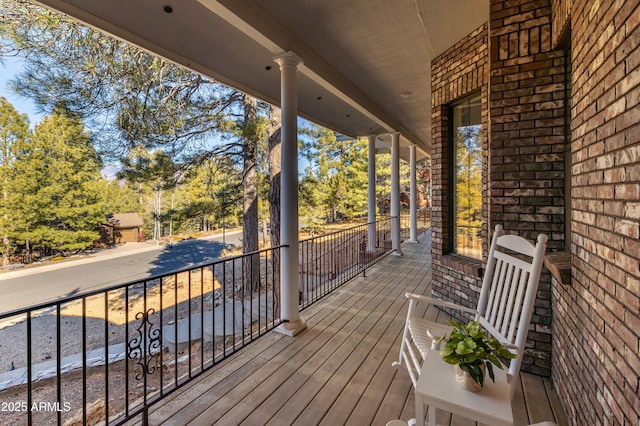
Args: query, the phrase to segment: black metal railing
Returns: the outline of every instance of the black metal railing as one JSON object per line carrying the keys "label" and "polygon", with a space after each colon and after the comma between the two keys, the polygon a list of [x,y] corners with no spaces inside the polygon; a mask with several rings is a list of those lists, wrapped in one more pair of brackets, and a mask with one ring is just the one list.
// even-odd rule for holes
{"label": "black metal railing", "polygon": [[[242,347],[279,325],[280,250],[284,245],[192,267],[134,282],[123,284],[6,313],[0,315],[0,345],[9,345],[11,356],[0,360],[0,424],[122,424],[130,420],[147,424],[150,407]],[[370,267],[391,251],[391,223],[399,220],[402,232],[410,223],[402,217],[385,217],[378,221],[300,241],[300,310],[304,309]],[[419,232],[427,228],[428,219],[420,219]],[[375,241],[369,244],[369,226],[374,229]]]}
{"label": "black metal railing", "polygon": [[[431,227],[431,215],[430,209],[418,209],[416,213],[417,234],[419,235],[427,229]],[[400,212],[401,233],[401,237],[405,239],[410,237],[410,213],[408,210]]]}
{"label": "black metal railing", "polygon": [[388,217],[373,223],[376,239],[374,245],[369,245],[369,224],[364,224],[300,241],[300,281],[299,285],[300,299],[300,308],[304,309],[364,271],[391,251],[391,222],[394,218]]}
{"label": "black metal railing", "polygon": [[280,246],[226,259],[131,283],[116,286],[0,315],[0,345],[13,345],[11,359],[0,360],[0,424],[66,424],[74,420],[79,424],[121,424],[133,418],[146,424],[149,407],[223,359],[279,324],[278,265]]}
{"label": "black metal railing", "polygon": [[[402,238],[408,238],[410,230],[410,212],[401,212],[399,219],[389,216],[384,217],[373,224],[375,228],[375,241],[373,245],[369,245],[369,224],[358,225],[350,228],[306,239],[300,242],[300,278],[299,289],[301,310],[309,306],[367,269],[378,261],[392,250],[392,220],[399,220]],[[418,235],[430,227],[430,211],[426,209],[417,210],[417,230]]]}

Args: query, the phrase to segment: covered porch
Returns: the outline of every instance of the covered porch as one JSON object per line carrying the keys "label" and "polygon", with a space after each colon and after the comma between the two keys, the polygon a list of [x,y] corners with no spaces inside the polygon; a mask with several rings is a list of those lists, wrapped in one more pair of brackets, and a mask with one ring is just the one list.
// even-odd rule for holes
{"label": "covered porch", "polygon": [[[534,334],[536,359],[531,368],[553,377],[571,424],[637,424],[640,417],[640,185],[638,184],[640,93],[640,49],[635,42],[640,34],[640,1],[456,0],[445,4],[434,0],[408,2],[358,1],[344,5],[315,1],[191,0],[174,5],[124,1],[39,0],[42,3],[212,78],[282,107],[283,321],[297,323],[295,339],[270,333],[157,405],[153,420],[170,423],[266,423],[271,419],[275,425],[282,416],[292,421],[336,423],[335,414],[364,424],[411,418],[409,377],[386,366],[397,352],[407,289],[415,290],[421,280],[432,280],[429,265],[417,266],[433,255],[433,294],[460,297],[448,284],[462,281],[473,289],[480,259],[475,264],[456,253],[452,201],[454,148],[451,117],[459,102],[479,97],[481,131],[482,253],[486,252],[492,226],[504,223],[505,229],[532,240],[539,232],[550,235],[549,249],[563,256],[565,278],[546,275]],[[424,157],[433,156],[433,250],[431,244],[402,245],[403,258],[389,258],[369,273],[297,316],[296,117],[306,117],[346,135],[367,137],[374,148],[391,149],[395,166],[399,157],[414,157],[412,167]],[[546,395],[545,379],[523,375],[523,391],[516,396],[516,418],[519,425],[552,418],[531,415],[542,407],[552,413],[547,396],[544,405],[527,395]],[[419,293],[431,293],[431,281],[422,282]]]}
{"label": "covered porch", "polygon": [[[366,272],[366,276],[357,277],[304,311],[307,328],[294,338],[278,333],[269,333],[160,402],[150,409],[150,424],[182,424],[187,425],[234,424],[312,425],[363,424],[384,425],[392,419],[408,420],[414,417],[414,397],[409,376],[404,369],[397,370],[390,365],[397,359],[408,303],[404,292],[431,295],[431,230],[420,235],[418,244],[403,243],[403,257],[388,256]],[[567,422],[550,379],[522,372],[520,386],[513,401],[514,419],[518,426],[550,420],[564,426]],[[468,419],[438,413],[438,424],[471,425]],[[431,306],[424,315],[445,322],[449,316]]]}

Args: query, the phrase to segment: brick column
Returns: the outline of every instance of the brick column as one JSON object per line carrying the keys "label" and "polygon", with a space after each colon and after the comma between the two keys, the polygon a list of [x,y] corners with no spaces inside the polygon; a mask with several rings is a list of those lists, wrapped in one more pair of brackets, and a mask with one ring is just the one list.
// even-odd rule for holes
{"label": "brick column", "polygon": [[448,142],[449,124],[448,109],[446,105],[433,105],[432,110],[432,217],[432,253],[435,259],[440,259],[442,255],[449,253],[451,251],[450,242],[449,195],[449,174],[451,171],[449,166],[449,159],[450,151],[447,146]]}
{"label": "brick column", "polygon": [[[482,120],[483,172],[483,241],[486,240],[488,203],[487,199],[488,131],[487,105],[488,101],[488,38],[486,23],[462,39],[432,62],[432,238],[433,272],[432,291],[434,296],[470,307],[476,307],[481,285],[480,269],[483,263],[479,260],[466,258],[452,254],[451,239],[451,210],[452,204],[450,188],[452,168],[452,147],[450,143],[450,122],[451,104],[469,95],[480,93],[482,98]],[[486,243],[483,242],[484,251],[486,256]]]}
{"label": "brick column", "polygon": [[[564,244],[564,213],[565,75],[564,52],[551,50],[551,6],[548,0],[535,1],[491,0],[490,7],[490,124],[491,128],[490,151],[490,192],[491,202],[490,219],[493,225],[502,224],[507,232],[518,234],[532,241],[542,232],[549,236],[548,249],[562,249]],[[534,345],[527,353],[522,366],[526,370],[545,375],[550,374],[551,364],[551,276],[547,273],[542,276],[529,339]]]}

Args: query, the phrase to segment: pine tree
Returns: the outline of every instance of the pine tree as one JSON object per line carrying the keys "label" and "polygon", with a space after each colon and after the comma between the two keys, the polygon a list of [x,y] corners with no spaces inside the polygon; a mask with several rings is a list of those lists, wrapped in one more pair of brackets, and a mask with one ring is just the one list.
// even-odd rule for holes
{"label": "pine tree", "polygon": [[103,179],[104,188],[103,189],[104,193],[105,211],[109,214],[130,213],[144,214],[143,204],[141,200],[141,195],[144,191],[142,184],[115,179],[110,181]]}
{"label": "pine tree", "polygon": [[21,56],[25,68],[11,83],[12,88],[20,94],[33,100],[46,112],[61,106],[82,118],[94,131],[94,142],[104,155],[112,156],[115,161],[128,156],[131,150],[142,146],[151,151],[160,148],[171,157],[188,156],[214,133],[230,129],[229,113],[232,106],[241,100],[241,94],[215,81],[101,32],[88,27],[72,19],[29,2],[13,0],[4,0],[0,5],[0,16],[5,18],[0,26],[0,55]]}
{"label": "pine tree", "polygon": [[[363,139],[353,140],[337,139],[334,133],[328,129],[311,124],[302,130],[306,137],[301,151],[311,162],[310,166],[305,172],[303,180],[305,187],[305,191],[318,191],[318,195],[308,193],[304,198],[308,200],[319,198],[319,203],[314,209],[316,218],[320,216],[329,221],[338,220],[348,220],[366,213],[367,203],[368,170],[367,157],[367,141]],[[307,218],[311,222],[318,222],[315,218]],[[303,211],[310,211],[305,206],[301,206]]]}
{"label": "pine tree", "polygon": [[11,104],[4,97],[0,97],[0,195],[2,199],[2,203],[0,206],[0,235],[2,238],[2,265],[6,267],[9,263],[9,259],[15,246],[11,239],[14,227],[14,212],[9,208],[8,204],[12,189],[10,185],[10,181],[14,158],[14,154],[17,146],[26,142],[30,135],[28,117],[24,114],[19,114]]}
{"label": "pine tree", "polygon": [[[25,69],[13,82],[13,88],[21,94],[34,99],[46,112],[61,105],[93,124],[92,128],[98,129],[96,143],[102,153],[120,161],[135,155],[141,149],[149,153],[159,148],[175,162],[187,166],[195,166],[217,155],[228,157],[239,165],[246,159],[243,143],[236,138],[230,143],[223,143],[220,134],[237,136],[238,128],[249,129],[256,123],[244,123],[241,112],[246,96],[213,80],[150,54],[107,35],[84,26],[71,19],[26,2],[7,0],[0,5],[0,15],[11,17],[0,29],[0,36],[6,40],[0,47],[0,54],[23,56]],[[257,234],[257,224],[250,230],[252,238],[245,238],[247,252],[255,249],[253,234]],[[162,205],[162,191],[156,191],[155,207]],[[273,191],[272,205],[279,205],[279,191]],[[254,190],[250,190],[246,200],[248,205],[255,201]],[[160,212],[156,211],[155,235],[161,233],[158,228]],[[247,178],[252,179],[253,167],[247,166]],[[247,216],[246,222],[250,224],[256,222]],[[254,156],[252,147],[247,145],[250,155]]]}
{"label": "pine tree", "polygon": [[169,234],[171,234],[172,218],[174,203],[175,192],[181,180],[183,172],[179,164],[175,163],[170,155],[159,149],[150,154],[140,147],[135,153],[123,162],[123,167],[117,176],[132,183],[150,187],[151,191],[147,199],[151,208],[147,210],[154,224],[153,233],[153,239],[156,240],[162,237],[162,224],[168,218],[170,229]]}
{"label": "pine tree", "polygon": [[321,231],[325,218],[324,210],[322,204],[322,193],[318,191],[319,185],[316,177],[312,174],[307,174],[301,179],[299,186],[299,214],[301,225],[310,232],[312,236]]}
{"label": "pine tree", "polygon": [[183,216],[196,218],[198,222],[198,230],[206,232],[215,227],[219,227],[229,223],[239,223],[237,217],[239,210],[237,206],[241,198],[238,189],[241,185],[241,173],[226,156],[206,160],[197,167],[192,168],[186,173],[184,182],[185,198],[184,203],[181,207]]}
{"label": "pine tree", "polygon": [[15,235],[18,242],[31,246],[40,246],[48,250],[72,250],[87,248],[99,237],[98,226],[104,218],[104,205],[102,197],[101,166],[98,156],[91,144],[91,139],[80,120],[69,116],[60,111],[47,116],[35,127],[32,139],[18,144],[13,169],[11,185],[14,196],[9,198],[8,204],[15,213],[14,220],[16,227]]}
{"label": "pine tree", "polygon": [[345,218],[350,219],[365,215],[367,210],[368,169],[368,141],[362,138],[351,142],[347,146],[347,150],[345,162],[346,187],[347,187],[344,203]]}
{"label": "pine tree", "polygon": [[[243,253],[255,252],[259,249],[258,238],[258,174],[257,170],[258,164],[258,143],[264,131],[258,117],[257,100],[251,96],[245,95],[243,99],[244,119],[242,128],[243,144],[243,194]],[[243,263],[244,273],[251,281],[245,291],[255,292],[259,290],[259,256],[252,256],[245,259]]]}

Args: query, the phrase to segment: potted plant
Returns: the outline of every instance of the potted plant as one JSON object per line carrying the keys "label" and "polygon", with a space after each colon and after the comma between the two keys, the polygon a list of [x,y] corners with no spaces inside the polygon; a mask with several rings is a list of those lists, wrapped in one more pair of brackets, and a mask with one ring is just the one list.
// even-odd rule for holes
{"label": "potted plant", "polygon": [[493,364],[502,370],[506,364],[501,360],[517,358],[517,356],[504,347],[497,339],[491,336],[483,329],[477,321],[471,321],[466,324],[454,321],[447,322],[454,327],[451,332],[448,339],[446,335],[441,338],[445,343],[440,352],[441,357],[444,361],[456,367],[457,381],[466,389],[472,391],[479,391],[484,383],[485,368],[491,378],[495,383],[495,378],[493,370]]}

